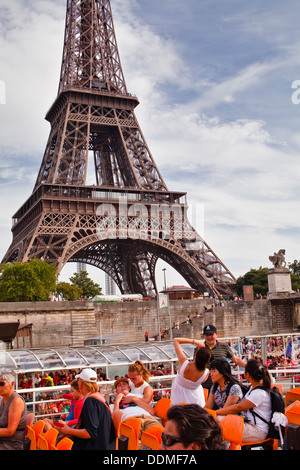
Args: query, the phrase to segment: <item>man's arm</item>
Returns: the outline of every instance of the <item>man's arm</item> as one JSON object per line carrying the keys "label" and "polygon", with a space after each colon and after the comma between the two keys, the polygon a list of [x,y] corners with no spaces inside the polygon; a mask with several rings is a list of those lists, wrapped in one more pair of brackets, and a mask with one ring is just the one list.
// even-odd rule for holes
{"label": "man's arm", "polygon": [[241,367],[245,368],[246,364],[247,363],[242,360],[242,359],[237,356],[233,355],[234,356],[230,357],[230,360],[237,365]]}

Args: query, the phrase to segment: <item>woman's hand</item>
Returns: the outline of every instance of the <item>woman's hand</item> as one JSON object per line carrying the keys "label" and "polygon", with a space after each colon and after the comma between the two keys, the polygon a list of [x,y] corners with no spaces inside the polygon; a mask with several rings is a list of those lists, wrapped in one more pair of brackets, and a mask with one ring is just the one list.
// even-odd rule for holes
{"label": "woman's hand", "polygon": [[138,397],[131,395],[127,396],[123,395],[123,397],[121,401],[122,401],[122,404],[135,403],[136,403],[136,398]]}

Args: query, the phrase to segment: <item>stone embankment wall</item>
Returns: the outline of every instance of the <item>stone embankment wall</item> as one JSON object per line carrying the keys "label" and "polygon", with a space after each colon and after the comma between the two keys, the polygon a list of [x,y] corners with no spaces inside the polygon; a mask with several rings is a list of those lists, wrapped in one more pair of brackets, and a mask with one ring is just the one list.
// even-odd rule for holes
{"label": "stone embankment wall", "polygon": [[[181,323],[179,330],[172,330],[173,337],[178,336],[200,337],[205,324],[213,324],[217,326],[220,337],[227,337],[263,335],[292,332],[294,327],[293,320],[294,303],[289,300],[276,302],[264,299],[252,302],[236,301],[225,302],[225,307],[215,307],[211,299],[195,299],[170,301],[169,315],[167,309],[161,310],[158,320],[157,302],[153,301],[113,303],[95,303],[88,301],[66,302],[6,303],[0,303],[0,328],[2,323],[15,322],[19,321],[21,325],[32,325],[31,336],[32,345],[29,337],[15,339],[13,343],[14,348],[32,347],[36,348],[62,346],[79,346],[84,344],[84,340],[101,336],[107,342],[114,344],[143,341],[146,330],[150,337],[157,337],[159,327],[166,330],[165,340],[171,338],[169,327],[177,322]],[[186,323],[188,316],[192,322]],[[201,317],[195,318],[197,312]]]}

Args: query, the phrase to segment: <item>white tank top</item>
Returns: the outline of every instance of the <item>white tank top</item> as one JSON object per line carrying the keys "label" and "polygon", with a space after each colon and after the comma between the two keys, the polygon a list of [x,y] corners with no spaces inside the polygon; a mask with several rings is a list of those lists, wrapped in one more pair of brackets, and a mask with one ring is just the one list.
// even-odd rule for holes
{"label": "white tank top", "polygon": [[148,384],[145,380],[143,383],[143,384],[137,387],[135,387],[133,383],[129,380],[130,390],[131,388],[131,393],[141,398],[144,396],[144,392],[145,388],[149,386],[149,382]]}

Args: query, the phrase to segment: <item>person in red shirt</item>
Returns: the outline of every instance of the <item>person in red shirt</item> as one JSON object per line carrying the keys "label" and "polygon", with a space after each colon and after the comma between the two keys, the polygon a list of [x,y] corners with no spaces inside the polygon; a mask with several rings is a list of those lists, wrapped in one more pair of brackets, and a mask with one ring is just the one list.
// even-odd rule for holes
{"label": "person in red shirt", "polygon": [[[80,416],[83,404],[85,399],[83,394],[80,391],[78,385],[78,379],[72,381],[70,385],[71,387],[70,394],[63,394],[56,397],[62,399],[71,401],[71,406],[70,411],[68,415],[65,420],[66,421],[60,420],[59,422],[68,426],[73,427],[77,424]],[[53,420],[46,418],[45,421],[46,422],[44,430],[46,431],[52,427],[53,427]]]}

